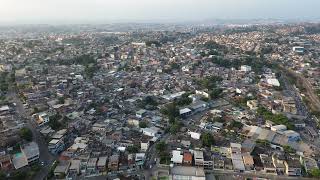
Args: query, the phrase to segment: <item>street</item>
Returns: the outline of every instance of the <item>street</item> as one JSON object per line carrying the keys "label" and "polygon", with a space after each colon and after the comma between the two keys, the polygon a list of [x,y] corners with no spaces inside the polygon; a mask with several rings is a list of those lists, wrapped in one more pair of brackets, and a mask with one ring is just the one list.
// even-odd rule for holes
{"label": "street", "polygon": [[53,156],[49,153],[47,144],[45,140],[37,129],[37,125],[35,123],[27,113],[23,105],[23,104],[19,98],[17,92],[11,88],[7,95],[12,101],[12,102],[16,104],[16,110],[20,117],[26,120],[26,127],[30,129],[32,132],[33,137],[33,141],[34,141],[38,144],[39,148],[40,155],[39,162],[44,162],[44,166],[42,168],[34,177],[35,180],[43,180],[48,174],[50,170],[50,168],[55,159],[54,156]]}

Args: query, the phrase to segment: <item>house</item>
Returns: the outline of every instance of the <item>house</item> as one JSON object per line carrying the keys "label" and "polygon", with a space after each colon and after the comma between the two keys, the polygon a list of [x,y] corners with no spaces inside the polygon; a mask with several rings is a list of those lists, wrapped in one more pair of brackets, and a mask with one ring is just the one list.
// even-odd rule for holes
{"label": "house", "polygon": [[177,164],[181,165],[183,162],[183,152],[180,150],[173,150],[172,152],[172,156],[171,161],[173,164]]}
{"label": "house", "polygon": [[190,138],[192,138],[196,140],[199,140],[201,136],[201,134],[197,132],[193,132],[191,131],[187,133],[192,137]]}
{"label": "house", "polygon": [[224,161],[224,169],[229,170],[233,170],[233,164],[232,159],[228,158],[225,158]]}
{"label": "house", "polygon": [[263,165],[263,172],[268,174],[272,174],[276,175],[277,173],[276,169],[273,164],[272,159],[273,158],[265,154],[261,154],[259,155],[261,160],[261,161]]}
{"label": "house", "polygon": [[190,108],[194,114],[195,113],[200,112],[206,110],[208,107],[208,103],[205,102],[200,100],[196,100],[198,101],[194,101],[190,106]]}
{"label": "house", "polygon": [[192,158],[193,160],[192,155],[190,152],[184,152],[183,157],[183,165],[186,166],[191,166],[192,164]]}
{"label": "house", "polygon": [[208,93],[204,91],[196,90],[196,94],[199,95],[203,96],[207,98],[209,98],[209,93]]}
{"label": "house", "polygon": [[145,140],[140,143],[140,147],[142,152],[146,152],[148,150],[149,146],[150,145],[149,140]]}
{"label": "house", "polygon": [[81,161],[79,160],[71,160],[71,164],[69,168],[69,173],[77,175],[80,173],[80,165]]}
{"label": "house", "polygon": [[245,72],[250,72],[252,70],[251,66],[246,65],[242,65],[240,68],[240,71]]}
{"label": "house", "polygon": [[142,128],[142,131],[144,135],[152,137],[158,137],[159,133],[160,133],[160,129],[156,127],[152,127],[148,128]]}
{"label": "house", "polygon": [[195,166],[204,166],[204,156],[203,151],[197,150],[195,150],[194,153],[194,158]]}
{"label": "house", "polygon": [[106,156],[101,156],[103,157],[99,157],[99,159],[97,163],[97,169],[100,171],[98,172],[103,172],[107,170],[107,165],[108,157]]}
{"label": "house", "polygon": [[136,116],[137,118],[141,118],[144,117],[147,111],[143,109],[140,109],[140,110],[136,112]]}
{"label": "house", "polygon": [[254,149],[256,145],[255,141],[254,141],[250,139],[246,139],[241,145],[241,152],[243,153],[247,153],[251,154],[251,153]]}
{"label": "house", "polygon": [[301,54],[303,54],[305,50],[305,48],[300,46],[294,46],[292,49],[294,53]]}
{"label": "house", "polygon": [[284,166],[285,160],[286,160],[284,155],[281,153],[274,153],[272,156],[272,160],[273,164],[277,171],[278,172],[284,173],[285,171],[285,164]]}
{"label": "house", "polygon": [[188,108],[183,108],[179,110],[179,113],[182,118],[185,118],[191,115],[192,114],[192,110]]}
{"label": "house", "polygon": [[108,164],[108,169],[110,169],[112,171],[117,171],[119,166],[119,155],[113,155],[111,156],[110,156]]}
{"label": "house", "polygon": [[37,122],[38,126],[41,126],[49,122],[49,117],[47,113],[43,112],[38,114],[37,114],[35,118],[36,122]]}
{"label": "house", "polygon": [[224,169],[224,159],[222,158],[216,157],[215,156],[213,160],[214,162],[214,169],[219,169],[217,170],[222,169],[220,170]]}
{"label": "house", "polygon": [[234,171],[239,172],[244,172],[245,170],[245,168],[241,154],[232,154],[231,157]]}
{"label": "house", "polygon": [[223,127],[223,123],[218,122],[214,122],[212,125],[212,129],[217,132],[221,130]]}
{"label": "house", "polygon": [[65,177],[67,175],[69,168],[71,164],[69,161],[63,161],[59,163],[54,170],[54,175],[57,179],[61,179]]}
{"label": "house", "polygon": [[279,87],[280,85],[279,81],[277,80],[279,79],[273,78],[269,78],[268,77],[267,82],[269,85]]}
{"label": "house", "polygon": [[295,142],[300,140],[301,138],[300,139],[300,134],[292,130],[286,130],[288,131],[284,131],[284,135],[287,137],[289,142]]}
{"label": "house", "polygon": [[145,153],[137,153],[135,156],[135,164],[139,166],[142,166],[144,164],[145,158]]}
{"label": "house", "polygon": [[5,106],[1,106],[0,109],[0,113],[4,113],[9,112],[10,108],[8,105],[3,105]]}
{"label": "house", "polygon": [[179,166],[174,166],[176,167],[171,168],[171,179],[174,180],[182,180],[186,179],[195,180],[204,180],[206,179],[204,169],[199,167],[180,166]]}
{"label": "house", "polygon": [[1,170],[5,170],[7,171],[11,169],[13,164],[11,158],[9,154],[3,154],[5,155],[1,155],[0,158],[0,164]]}
{"label": "house", "polygon": [[276,125],[271,127],[271,131],[277,132],[281,134],[283,134],[283,132],[287,130],[287,127],[284,125]]}
{"label": "house", "polygon": [[57,154],[63,151],[65,147],[64,142],[62,139],[53,139],[49,142],[48,147],[49,151],[53,154]]}
{"label": "house", "polygon": [[97,168],[96,169],[97,165],[96,167],[98,159],[99,158],[90,158],[87,163],[87,166],[86,173],[90,174],[95,173]]}
{"label": "house", "polygon": [[250,171],[254,170],[254,161],[252,156],[248,153],[247,153],[242,156],[243,160],[243,163],[245,167],[245,170]]}
{"label": "house", "polygon": [[289,176],[301,176],[302,173],[301,164],[298,158],[290,157],[289,159],[288,157],[284,163],[285,165],[285,173]]}
{"label": "house", "polygon": [[258,108],[258,101],[256,100],[251,100],[247,101],[247,106],[252,110],[257,110]]}
{"label": "house", "polygon": [[12,162],[14,166],[15,169],[19,169],[24,167],[28,165],[28,162],[23,153],[17,153],[15,154],[14,154],[12,158]]}
{"label": "house", "polygon": [[212,170],[214,166],[213,157],[212,158],[211,153],[204,153],[204,159],[203,163],[204,169]]}
{"label": "house", "polygon": [[21,147],[21,151],[28,163],[29,164],[31,164],[38,161],[39,159],[39,157],[40,153],[38,145],[36,142],[31,142],[26,144],[22,146]]}
{"label": "house", "polygon": [[297,110],[295,101],[293,97],[283,97],[282,102],[283,112],[293,114],[297,114]]}

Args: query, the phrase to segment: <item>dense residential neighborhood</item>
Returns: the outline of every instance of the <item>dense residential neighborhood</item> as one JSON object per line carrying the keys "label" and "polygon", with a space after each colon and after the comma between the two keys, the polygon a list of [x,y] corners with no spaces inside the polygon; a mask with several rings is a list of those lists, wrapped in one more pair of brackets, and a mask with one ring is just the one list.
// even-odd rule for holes
{"label": "dense residential neighborhood", "polygon": [[238,25],[213,27],[149,24],[90,26],[80,25],[76,27],[58,26],[53,31],[45,25],[16,27],[12,29],[0,28],[0,164],[1,170],[0,179],[170,179],[174,180],[187,179],[223,179],[228,177],[297,179],[320,178],[320,60],[320,24],[280,24]]}

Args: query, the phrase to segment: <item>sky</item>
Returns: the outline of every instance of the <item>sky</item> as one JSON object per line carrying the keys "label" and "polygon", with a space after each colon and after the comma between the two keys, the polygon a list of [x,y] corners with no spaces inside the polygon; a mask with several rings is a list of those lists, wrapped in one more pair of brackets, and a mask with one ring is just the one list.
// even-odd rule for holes
{"label": "sky", "polygon": [[91,23],[104,23],[122,21],[132,22],[147,21],[151,22],[166,21],[176,22],[195,21],[199,21],[209,19],[302,19],[309,20],[320,19],[320,0],[0,0],[0,23]]}

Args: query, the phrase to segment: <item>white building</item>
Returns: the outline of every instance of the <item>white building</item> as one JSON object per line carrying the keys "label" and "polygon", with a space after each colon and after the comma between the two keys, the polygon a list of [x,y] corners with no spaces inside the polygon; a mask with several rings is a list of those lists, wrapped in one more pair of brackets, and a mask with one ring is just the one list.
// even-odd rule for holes
{"label": "white building", "polygon": [[300,46],[296,46],[292,48],[293,50],[293,52],[298,53],[304,53],[305,48]]}
{"label": "white building", "polygon": [[143,128],[142,131],[144,135],[153,137],[157,137],[160,131],[160,129],[156,127],[151,127],[149,128]]}
{"label": "white building", "polygon": [[172,155],[171,162],[174,164],[182,164],[183,160],[183,152],[179,150],[174,150],[172,151]]}
{"label": "white building", "polygon": [[206,179],[204,170],[203,168],[195,167],[180,166],[176,166],[172,168],[171,169],[171,175],[172,180],[204,180]]}
{"label": "white building", "polygon": [[271,130],[275,132],[280,132],[280,133],[287,130],[287,127],[284,125],[275,125],[277,126],[273,126],[272,125]]}
{"label": "white building", "polygon": [[192,138],[198,140],[200,139],[201,134],[196,132],[188,132],[191,137]]}
{"label": "white building", "polygon": [[24,156],[26,159],[27,160],[28,164],[32,164],[34,162],[38,161],[40,153],[39,150],[38,144],[35,142],[31,142],[22,146],[21,147],[21,151]]}
{"label": "white building", "polygon": [[268,84],[274,86],[279,87],[280,85],[279,81],[275,78],[268,78],[267,81]]}
{"label": "white building", "polygon": [[241,71],[244,72],[250,72],[252,70],[251,66],[246,65],[242,65],[240,68]]}

